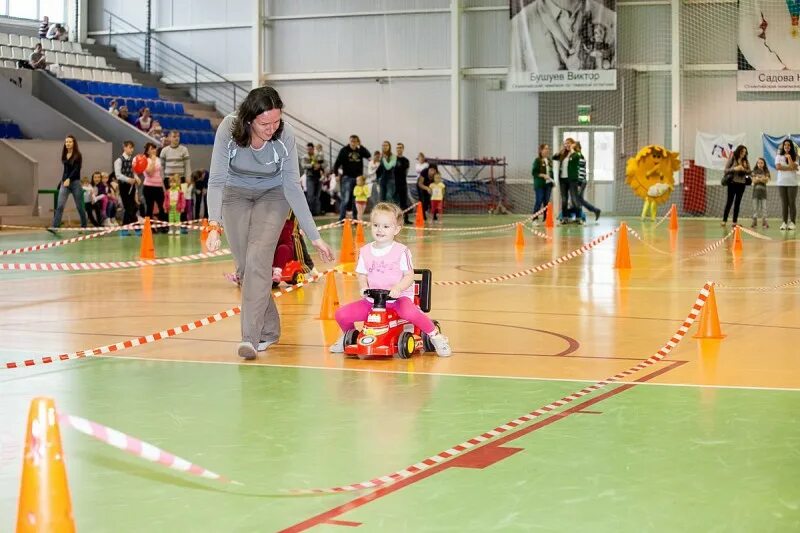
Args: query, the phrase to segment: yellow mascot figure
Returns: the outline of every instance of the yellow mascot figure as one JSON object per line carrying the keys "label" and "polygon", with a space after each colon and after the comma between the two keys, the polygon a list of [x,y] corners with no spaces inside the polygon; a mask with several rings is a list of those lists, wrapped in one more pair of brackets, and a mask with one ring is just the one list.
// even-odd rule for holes
{"label": "yellow mascot figure", "polygon": [[680,167],[678,152],[672,152],[663,147],[655,145],[650,145],[643,148],[633,157],[628,159],[626,167],[626,181],[636,196],[645,200],[641,216],[644,220],[649,212],[652,219],[656,219],[657,205],[666,202],[674,188],[675,183],[673,175]]}

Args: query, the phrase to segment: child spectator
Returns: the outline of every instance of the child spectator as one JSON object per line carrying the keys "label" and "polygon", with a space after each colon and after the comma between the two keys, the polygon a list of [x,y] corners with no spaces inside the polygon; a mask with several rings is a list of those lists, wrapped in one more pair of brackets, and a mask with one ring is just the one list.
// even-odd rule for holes
{"label": "child spectator", "polygon": [[185,209],[185,198],[181,189],[180,176],[176,175],[172,175],[169,180],[170,187],[165,196],[163,207],[164,211],[168,213],[168,220],[170,224],[176,224],[169,227],[169,235],[180,235],[180,229],[179,225],[181,221],[181,214]]}
{"label": "child spectator", "polygon": [[752,192],[753,204],[753,214],[751,227],[756,229],[759,216],[763,219],[763,228],[769,228],[767,217],[767,184],[771,178],[766,162],[764,158],[758,158],[752,173],[753,193]]}
{"label": "child spectator", "polygon": [[443,210],[443,205],[445,194],[446,185],[443,181],[440,173],[437,170],[433,175],[433,182],[429,185],[431,197],[431,214],[434,221],[441,221],[441,218],[437,218],[437,214],[442,216]]}
{"label": "child spectator", "polygon": [[366,185],[364,175],[357,177],[354,193],[357,214],[356,215],[356,220],[364,220],[364,213],[365,213],[369,196],[369,187]]}

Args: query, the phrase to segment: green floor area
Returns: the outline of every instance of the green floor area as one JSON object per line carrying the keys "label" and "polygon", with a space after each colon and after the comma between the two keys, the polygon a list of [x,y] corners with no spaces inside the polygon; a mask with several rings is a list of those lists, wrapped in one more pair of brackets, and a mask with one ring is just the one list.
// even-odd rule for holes
{"label": "green floor area", "polygon": [[[231,365],[94,359],[4,373],[0,377],[0,531],[13,530],[27,402],[38,393],[54,397],[60,409],[122,430],[245,484],[238,488],[197,480],[136,459],[68,429],[62,429],[77,527],[80,532],[199,531],[274,531],[297,524],[356,498],[362,494],[304,497],[275,496],[278,489],[329,486],[356,482],[393,472],[581,388],[575,382],[475,378]],[[523,449],[485,468],[448,468],[332,518],[362,524],[357,531],[646,531],[788,531],[800,529],[800,414],[799,392],[654,386],[643,385],[619,392],[503,445]],[[320,525],[315,530],[342,530],[342,525]]]}

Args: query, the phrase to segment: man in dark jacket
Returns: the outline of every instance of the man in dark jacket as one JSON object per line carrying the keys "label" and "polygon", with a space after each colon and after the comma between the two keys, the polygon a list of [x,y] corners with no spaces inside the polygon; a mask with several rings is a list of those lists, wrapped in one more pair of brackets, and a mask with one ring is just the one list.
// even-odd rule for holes
{"label": "man in dark jacket", "polygon": [[410,206],[408,193],[407,180],[408,171],[410,166],[410,162],[404,155],[404,143],[396,143],[397,162],[394,168],[395,190],[396,202],[404,211],[404,223],[409,225],[408,214],[405,210]]}
{"label": "man in dark jacket", "polygon": [[359,137],[356,135],[351,135],[349,139],[349,144],[341,149],[338,155],[333,168],[333,172],[338,175],[341,168],[340,187],[341,204],[340,209],[340,221],[344,219],[348,210],[354,212],[354,197],[353,192],[357,177],[363,175],[364,163],[362,161],[370,159],[370,153],[365,147],[361,146]]}

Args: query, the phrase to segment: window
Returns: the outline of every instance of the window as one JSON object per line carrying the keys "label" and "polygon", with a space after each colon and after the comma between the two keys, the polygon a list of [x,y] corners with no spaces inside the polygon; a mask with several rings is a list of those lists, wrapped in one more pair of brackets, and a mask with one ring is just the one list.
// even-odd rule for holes
{"label": "window", "polygon": [[38,2],[29,0],[9,0],[9,16],[28,19],[37,19],[37,12]]}
{"label": "window", "polygon": [[38,18],[40,19],[44,16],[48,16],[51,21],[56,22],[67,22],[66,4],[65,0],[39,0]]}

